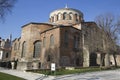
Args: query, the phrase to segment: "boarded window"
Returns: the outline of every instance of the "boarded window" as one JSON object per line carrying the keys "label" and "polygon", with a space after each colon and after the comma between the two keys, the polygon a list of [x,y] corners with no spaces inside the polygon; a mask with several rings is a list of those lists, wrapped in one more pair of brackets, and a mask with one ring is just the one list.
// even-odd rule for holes
{"label": "boarded window", "polygon": [[19,42],[18,49],[19,51],[20,48],[20,44]]}
{"label": "boarded window", "polygon": [[40,57],[41,47],[41,42],[40,41],[36,41],[34,44],[34,52],[33,57],[36,58]]}
{"label": "boarded window", "polygon": [[21,57],[25,57],[26,51],[26,42],[23,42],[22,47],[22,53]]}
{"label": "boarded window", "polygon": [[65,47],[68,47],[68,39],[69,41],[68,37],[69,39],[68,35],[68,31],[65,31],[64,40]]}
{"label": "boarded window", "polygon": [[76,48],[76,50],[79,46],[79,37],[74,36],[74,43],[73,41],[74,46],[73,44],[74,48]]}
{"label": "boarded window", "polygon": [[54,46],[54,36],[52,34],[50,37],[50,46]]}
{"label": "boarded window", "polygon": [[14,50],[17,50],[17,43],[15,43],[14,46]]}
{"label": "boarded window", "polygon": [[46,38],[44,36],[43,41],[43,47],[47,46],[46,45]]}

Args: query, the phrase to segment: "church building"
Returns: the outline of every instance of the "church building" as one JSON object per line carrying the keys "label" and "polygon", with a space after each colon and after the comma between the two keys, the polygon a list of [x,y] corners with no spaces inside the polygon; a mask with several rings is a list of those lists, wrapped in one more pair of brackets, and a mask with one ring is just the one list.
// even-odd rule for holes
{"label": "church building", "polygon": [[[65,8],[54,10],[54,11],[50,13],[49,20],[49,22],[45,23],[41,23],[31,22],[27,24],[22,26],[22,29],[21,36],[13,41],[12,48],[11,56],[11,60],[17,61],[17,65],[16,68],[20,70],[35,69],[50,69],[51,65],[51,63],[55,63],[57,68],[66,67],[84,67],[95,66],[99,66],[101,62],[101,56],[103,56],[104,55],[100,53],[106,53],[107,49],[108,49],[106,44],[108,43],[106,38],[102,30],[97,26],[95,22],[85,22],[83,13],[80,11],[76,9],[65,7]],[[109,55],[105,55],[105,58],[103,59],[105,62],[103,65],[107,65],[109,64],[109,61],[106,57]],[[108,63],[106,63],[107,60],[108,62]]]}

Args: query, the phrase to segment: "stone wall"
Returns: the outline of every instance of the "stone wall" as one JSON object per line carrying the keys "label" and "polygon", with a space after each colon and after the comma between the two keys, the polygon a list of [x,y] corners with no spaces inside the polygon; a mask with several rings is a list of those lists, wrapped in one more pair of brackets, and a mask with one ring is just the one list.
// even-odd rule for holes
{"label": "stone wall", "polygon": [[[59,60],[60,50],[59,52],[60,44],[60,29],[58,28],[53,28],[53,29],[45,31],[46,32],[41,33],[41,37],[42,43],[45,37],[46,39],[46,43],[44,44],[47,44],[43,47],[42,47],[41,62],[42,68],[50,68],[50,64],[52,63],[56,63],[56,66],[59,67]],[[50,37],[53,36],[54,38],[54,43],[52,44],[55,44],[51,46],[50,43]]]}
{"label": "stone wall", "polygon": [[[111,66],[115,66],[115,61],[113,55],[110,55],[110,58]],[[115,60],[116,58],[117,65],[120,66],[120,55],[116,55]]]}
{"label": "stone wall", "polygon": [[[61,66],[82,66],[82,56],[81,45],[79,45],[79,44],[83,43],[81,41],[81,31],[75,28],[71,27],[61,27],[61,32],[60,30],[61,34],[60,32],[61,37],[59,38],[61,38],[60,41],[61,46],[60,47],[60,58]],[[66,39],[65,34],[66,30],[68,34],[68,40],[66,44],[65,42],[65,37]],[[76,45],[78,47],[75,47],[75,42],[74,39],[76,37],[79,43],[78,44],[77,42],[78,46]]]}

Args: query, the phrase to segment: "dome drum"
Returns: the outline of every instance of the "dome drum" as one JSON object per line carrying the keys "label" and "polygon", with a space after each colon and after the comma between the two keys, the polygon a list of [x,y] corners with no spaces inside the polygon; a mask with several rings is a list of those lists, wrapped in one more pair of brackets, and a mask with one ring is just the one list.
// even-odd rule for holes
{"label": "dome drum", "polygon": [[64,8],[62,9],[56,10],[51,13],[50,16],[50,22],[56,23],[59,24],[72,24],[79,23],[83,21],[83,13],[75,9],[68,8]]}

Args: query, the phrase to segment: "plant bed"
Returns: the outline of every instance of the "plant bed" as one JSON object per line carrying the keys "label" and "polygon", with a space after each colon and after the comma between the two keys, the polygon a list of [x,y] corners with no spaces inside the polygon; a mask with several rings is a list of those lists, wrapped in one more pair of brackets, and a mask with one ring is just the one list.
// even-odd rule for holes
{"label": "plant bed", "polygon": [[91,67],[87,68],[81,68],[77,69],[79,68],[71,70],[66,69],[68,70],[64,69],[60,68],[62,69],[58,69],[54,72],[49,69],[45,70],[41,69],[37,70],[27,70],[27,72],[33,72],[47,75],[64,75],[71,74],[80,73],[89,72],[98,71],[102,70],[98,67]]}
{"label": "plant bed", "polygon": [[104,68],[96,67],[80,67],[82,68],[78,68],[70,69],[71,70],[63,68],[59,69],[55,69],[57,70],[54,72],[49,69],[41,69],[31,70],[27,70],[27,72],[31,72],[43,74],[47,75],[51,75],[55,76],[60,75],[75,74],[80,73],[90,72],[101,71],[108,70],[112,70],[119,69],[114,67],[108,68],[102,67]]}

